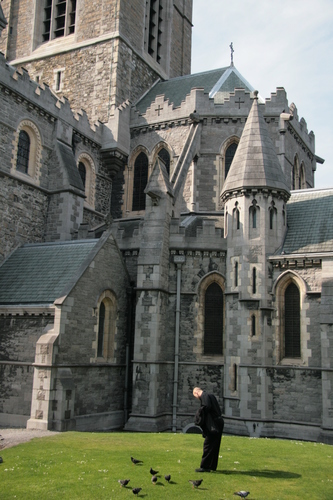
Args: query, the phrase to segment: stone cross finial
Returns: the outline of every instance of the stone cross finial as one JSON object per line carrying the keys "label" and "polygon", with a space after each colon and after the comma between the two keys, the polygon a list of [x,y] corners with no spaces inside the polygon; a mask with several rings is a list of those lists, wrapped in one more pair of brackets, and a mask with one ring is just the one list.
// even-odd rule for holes
{"label": "stone cross finial", "polygon": [[234,54],[233,42],[231,42],[230,46],[229,46],[231,50],[231,66],[232,66],[234,65],[233,60],[233,52]]}

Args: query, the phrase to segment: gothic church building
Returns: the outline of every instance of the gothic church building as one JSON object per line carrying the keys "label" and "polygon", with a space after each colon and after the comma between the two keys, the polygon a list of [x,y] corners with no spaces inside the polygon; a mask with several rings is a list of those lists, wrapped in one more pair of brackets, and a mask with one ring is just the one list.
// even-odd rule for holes
{"label": "gothic church building", "polygon": [[192,431],[196,402],[191,394],[194,385],[215,393],[224,411],[226,432],[250,436],[295,438],[333,443],[333,189],[315,190],[315,170],[323,161],[315,152],[315,136],[281,87],[264,99],[233,65],[191,75],[192,0],[94,0],[2,0],[0,10],[0,425],[60,430]]}

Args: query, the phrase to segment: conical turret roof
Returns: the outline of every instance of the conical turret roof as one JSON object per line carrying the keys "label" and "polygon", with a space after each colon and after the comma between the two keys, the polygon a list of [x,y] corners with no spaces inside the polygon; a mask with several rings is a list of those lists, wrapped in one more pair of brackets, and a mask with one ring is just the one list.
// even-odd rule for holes
{"label": "conical turret roof", "polygon": [[235,155],[221,193],[222,199],[225,200],[229,194],[239,190],[260,189],[266,189],[283,192],[285,197],[289,198],[290,192],[287,184],[272,141],[269,135],[268,129],[258,103],[258,92],[255,92],[255,97]]}

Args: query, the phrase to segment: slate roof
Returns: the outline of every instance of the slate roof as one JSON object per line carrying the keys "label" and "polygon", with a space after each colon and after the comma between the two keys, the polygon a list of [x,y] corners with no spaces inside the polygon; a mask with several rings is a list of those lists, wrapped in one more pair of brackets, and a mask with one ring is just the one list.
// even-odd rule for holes
{"label": "slate roof", "polygon": [[258,103],[257,96],[253,101],[252,107],[248,117],[238,146],[223,188],[222,193],[224,199],[228,194],[236,190],[245,189],[269,188],[280,191],[284,191],[289,198],[289,190],[280,164],[272,140],[269,135],[268,129]]}
{"label": "slate roof", "polygon": [[298,253],[333,252],[333,189],[324,189],[322,190],[303,190],[293,192],[290,199],[287,204],[287,217],[288,229],[285,241],[282,250],[285,254]]}
{"label": "slate roof", "polygon": [[164,95],[165,100],[169,100],[169,104],[175,107],[179,107],[193,88],[203,88],[205,92],[212,98],[219,93],[226,96],[237,88],[243,88],[251,92],[254,88],[245,80],[235,67],[230,66],[205,72],[173,78],[166,81],[160,81],[149,90],[136,104],[136,108],[141,114],[145,113],[147,109],[155,100],[158,95]]}
{"label": "slate roof", "polygon": [[87,259],[99,240],[94,239],[65,242],[37,244],[27,244],[14,251],[3,263],[0,268],[0,305],[39,304],[51,304],[58,298],[64,295],[64,290],[76,277]]}

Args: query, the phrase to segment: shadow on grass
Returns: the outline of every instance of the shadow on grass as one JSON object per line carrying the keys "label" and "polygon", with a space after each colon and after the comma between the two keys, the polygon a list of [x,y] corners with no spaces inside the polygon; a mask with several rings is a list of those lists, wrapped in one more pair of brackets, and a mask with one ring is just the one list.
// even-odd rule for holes
{"label": "shadow on grass", "polygon": [[233,475],[246,475],[250,476],[261,477],[271,479],[297,479],[302,477],[301,474],[293,473],[288,471],[274,470],[246,470],[242,471],[236,470],[218,470],[214,472],[214,474]]}

